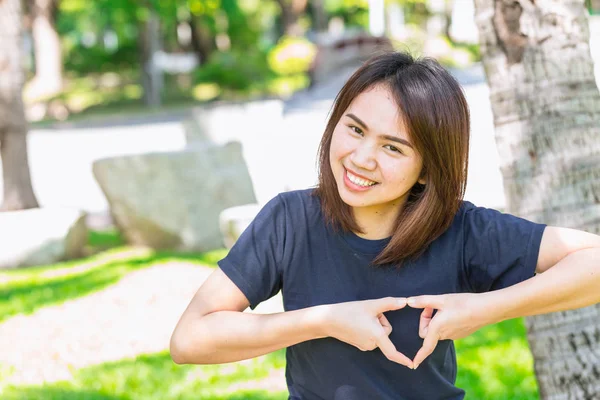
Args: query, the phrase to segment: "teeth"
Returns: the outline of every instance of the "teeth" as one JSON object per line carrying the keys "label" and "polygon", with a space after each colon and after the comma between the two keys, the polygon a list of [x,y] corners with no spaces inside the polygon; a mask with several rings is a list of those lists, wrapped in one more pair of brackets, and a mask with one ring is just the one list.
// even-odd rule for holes
{"label": "teeth", "polygon": [[376,182],[371,181],[360,178],[355,176],[348,171],[347,170],[347,175],[350,181],[360,186],[365,186],[365,187],[374,185]]}

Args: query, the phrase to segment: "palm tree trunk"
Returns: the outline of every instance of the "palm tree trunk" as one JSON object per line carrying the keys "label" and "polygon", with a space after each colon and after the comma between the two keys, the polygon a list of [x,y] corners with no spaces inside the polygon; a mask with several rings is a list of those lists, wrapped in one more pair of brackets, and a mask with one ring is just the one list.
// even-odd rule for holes
{"label": "palm tree trunk", "polygon": [[0,156],[2,160],[4,197],[0,210],[15,210],[39,207],[32,188],[28,163],[27,146],[26,142],[27,126],[23,108],[22,91],[24,76],[21,56],[22,52],[21,4],[19,0],[0,0]]}
{"label": "palm tree trunk", "polygon": [[[596,86],[589,46],[588,22],[582,0],[475,0],[483,64],[486,72],[494,118],[496,139],[504,182],[508,211],[528,219],[552,225],[570,227],[600,234],[600,94]],[[528,338],[533,357],[540,394],[543,399],[592,399],[600,393],[600,305],[582,309],[527,318]]]}

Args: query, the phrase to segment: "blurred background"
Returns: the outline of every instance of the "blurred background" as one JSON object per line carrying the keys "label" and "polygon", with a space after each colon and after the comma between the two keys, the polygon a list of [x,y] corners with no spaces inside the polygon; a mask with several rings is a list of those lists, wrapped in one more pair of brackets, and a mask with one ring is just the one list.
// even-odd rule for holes
{"label": "blurred background", "polygon": [[[467,199],[479,205],[504,210],[505,202],[495,141],[493,120],[471,0],[76,0],[0,0],[1,59],[18,59],[19,69],[2,78],[2,115],[24,144],[2,151],[4,201],[0,222],[0,399],[286,399],[284,350],[243,362],[213,366],[176,366],[167,354],[169,335],[192,296],[264,203],[281,191],[306,188],[316,183],[316,151],[335,95],[359,64],[376,51],[393,49],[437,58],[462,84],[471,110],[472,139]],[[514,320],[487,328],[457,343],[460,370],[457,384],[477,399],[539,399],[523,322]],[[586,0],[597,83],[600,78],[600,1]],[[259,306],[254,312],[281,312],[280,294]],[[9,137],[0,137],[5,149]]]}

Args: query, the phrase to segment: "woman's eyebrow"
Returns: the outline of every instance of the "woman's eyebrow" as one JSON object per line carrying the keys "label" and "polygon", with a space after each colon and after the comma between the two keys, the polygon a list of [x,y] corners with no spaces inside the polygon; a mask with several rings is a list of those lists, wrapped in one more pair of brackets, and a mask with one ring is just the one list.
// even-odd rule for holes
{"label": "woman's eyebrow", "polygon": [[365,123],[361,120],[355,115],[351,113],[347,113],[346,116],[354,120],[364,128],[367,130],[369,130],[369,129],[366,123]]}
{"label": "woman's eyebrow", "polygon": [[[388,135],[380,135],[380,137],[385,139],[399,143],[407,146],[411,148],[413,148],[412,144],[406,140],[402,138],[396,136]],[[364,128],[364,129],[369,130],[369,129],[366,123],[365,123],[361,120],[355,115],[351,113],[347,113],[346,116],[352,119]]]}

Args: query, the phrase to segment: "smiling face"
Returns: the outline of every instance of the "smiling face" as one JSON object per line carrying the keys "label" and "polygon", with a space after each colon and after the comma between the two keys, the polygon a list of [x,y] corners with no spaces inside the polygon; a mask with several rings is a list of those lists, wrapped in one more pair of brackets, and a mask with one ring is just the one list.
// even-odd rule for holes
{"label": "smiling face", "polygon": [[355,218],[366,218],[375,215],[395,219],[407,199],[411,189],[417,181],[424,184],[425,180],[420,178],[422,167],[422,159],[410,143],[410,139],[402,122],[399,108],[387,87],[379,85],[358,95],[342,115],[333,132],[329,154],[331,169],[335,178],[340,198],[352,208]]}

